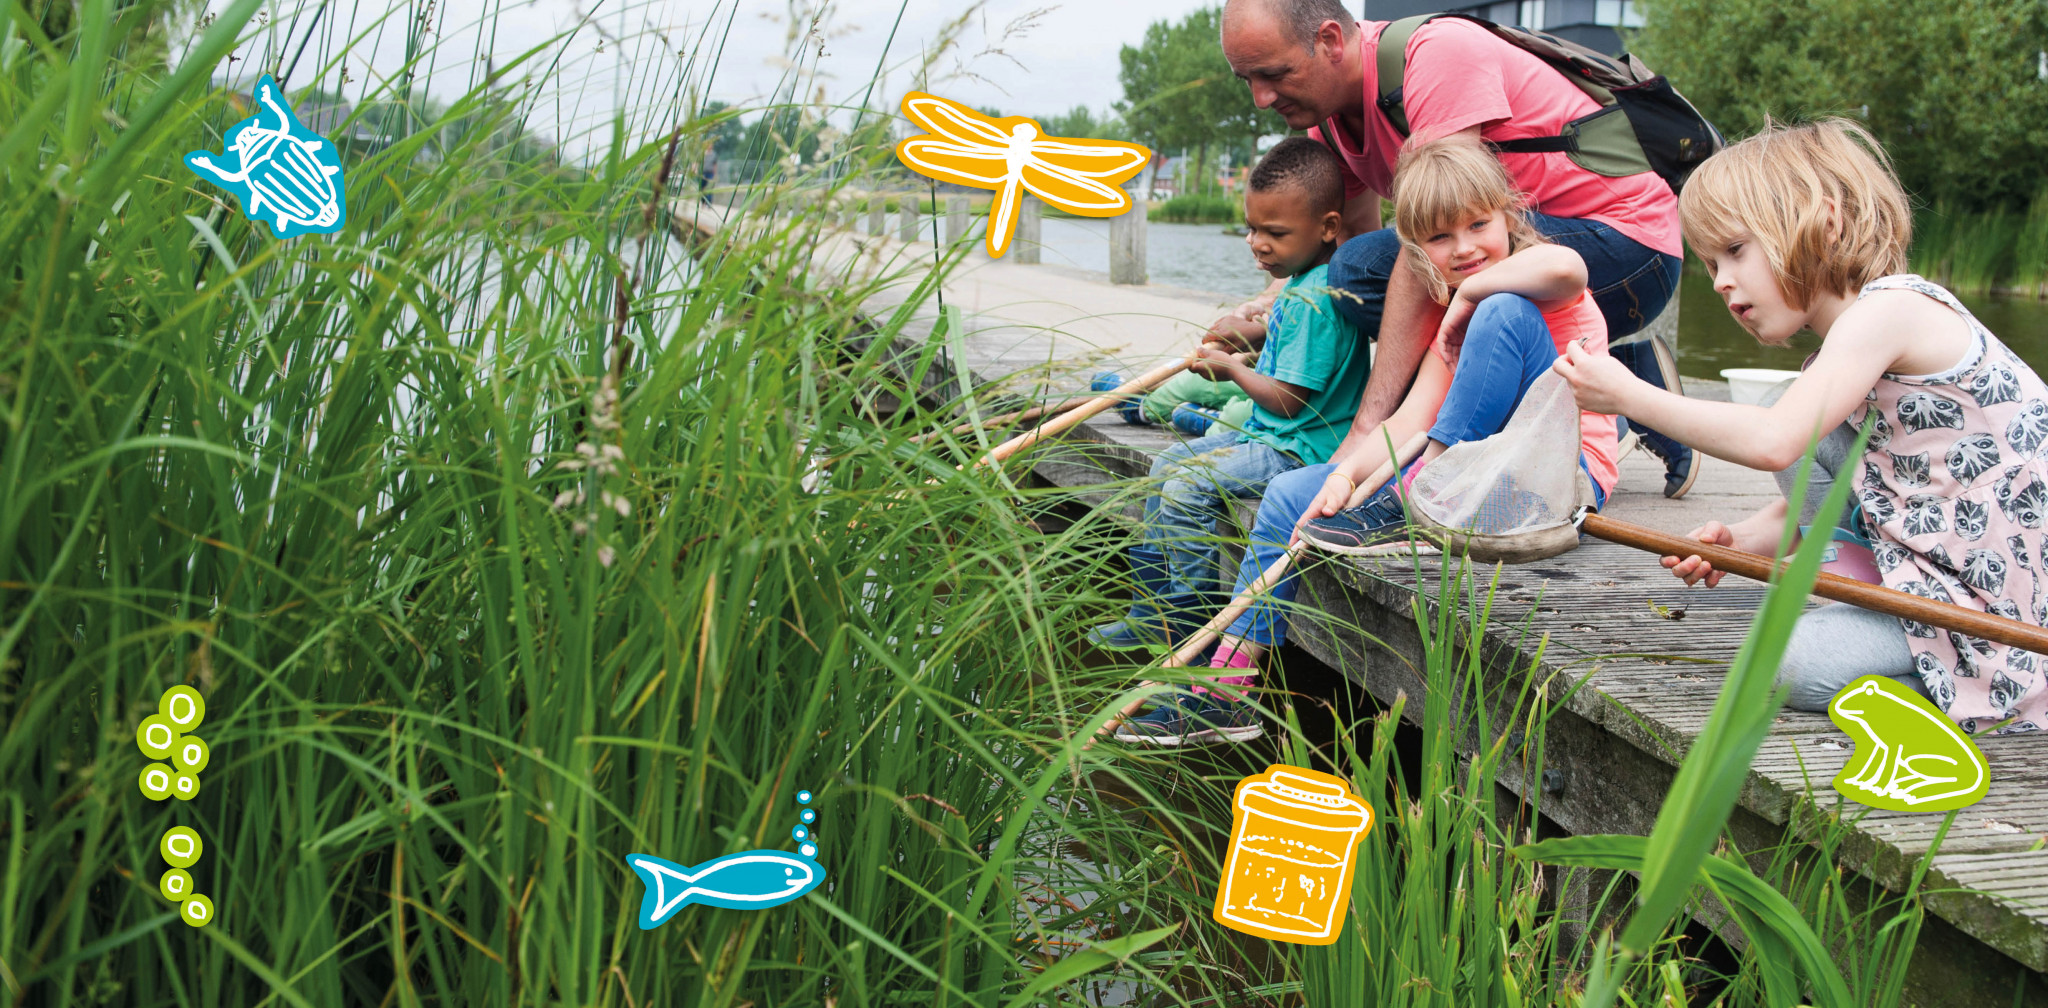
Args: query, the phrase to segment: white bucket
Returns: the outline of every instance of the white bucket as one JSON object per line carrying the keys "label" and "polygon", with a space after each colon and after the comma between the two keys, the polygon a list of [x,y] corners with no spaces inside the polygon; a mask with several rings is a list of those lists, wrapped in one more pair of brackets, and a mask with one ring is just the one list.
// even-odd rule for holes
{"label": "white bucket", "polygon": [[1729,383],[1730,401],[1739,404],[1759,404],[1764,393],[1781,382],[1798,376],[1800,372],[1787,370],[1755,368],[1734,368],[1721,370],[1720,375]]}

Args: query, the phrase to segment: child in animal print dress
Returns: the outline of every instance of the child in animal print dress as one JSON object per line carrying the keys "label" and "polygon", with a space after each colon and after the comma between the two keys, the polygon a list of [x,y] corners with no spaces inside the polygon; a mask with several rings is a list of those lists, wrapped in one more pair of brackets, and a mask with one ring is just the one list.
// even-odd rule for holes
{"label": "child in animal print dress", "polygon": [[[1773,405],[1752,406],[1690,400],[1650,387],[1610,358],[1572,350],[1554,367],[1574,385],[1581,409],[1632,416],[1707,455],[1787,475],[1816,435],[1825,434],[1801,518],[1807,523],[1831,479],[1855,479],[1853,525],[1871,544],[1875,569],[1887,587],[2040,625],[2048,622],[2048,568],[2044,568],[2043,527],[2048,521],[2048,385],[1942,287],[1904,271],[1911,229],[1908,204],[1881,148],[1863,129],[1843,119],[1796,126],[1774,125],[1710,158],[1691,176],[1680,198],[1685,237],[1702,258],[1731,314],[1762,343],[1779,346],[1805,327],[1822,336],[1822,347]],[[1823,711],[1835,692],[1865,674],[1888,675],[1926,695],[1967,732],[2020,732],[2048,726],[2048,657],[1845,605],[1808,611],[1798,622],[1777,676],[1792,689],[1789,706]],[[1769,555],[1776,550],[1789,504],[1781,500],[1730,526],[1712,521],[1691,533],[1700,540]],[[1723,574],[1696,556],[1662,561],[1686,583],[1715,585]],[[1874,414],[1872,434],[1861,459],[1843,458],[1858,429]]]}

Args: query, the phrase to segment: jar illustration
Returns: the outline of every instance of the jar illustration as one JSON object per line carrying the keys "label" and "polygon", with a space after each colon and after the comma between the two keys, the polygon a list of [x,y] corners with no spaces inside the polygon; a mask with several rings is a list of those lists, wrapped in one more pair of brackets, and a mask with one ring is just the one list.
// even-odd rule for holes
{"label": "jar illustration", "polygon": [[1330,774],[1283,765],[1270,765],[1265,773],[1244,778],[1235,790],[1233,825],[1213,916],[1221,924],[1249,934],[1301,944],[1333,944],[1342,928],[1358,843],[1371,829],[1374,813],[1352,793],[1344,781]]}

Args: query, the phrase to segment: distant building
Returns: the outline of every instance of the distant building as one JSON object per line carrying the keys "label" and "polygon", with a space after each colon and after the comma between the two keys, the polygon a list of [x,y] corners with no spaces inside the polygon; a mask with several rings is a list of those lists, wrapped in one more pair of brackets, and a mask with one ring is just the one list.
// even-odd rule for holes
{"label": "distant building", "polygon": [[1476,15],[1499,23],[1539,30],[1610,55],[1617,55],[1626,49],[1616,29],[1641,27],[1643,23],[1640,0],[1510,0],[1467,6],[1448,6],[1426,0],[1364,0],[1364,19],[1385,22],[1414,15],[1442,11]]}
{"label": "distant building", "polygon": [[[317,99],[308,99],[292,104],[292,112],[306,128],[325,137],[339,147],[349,147],[366,152],[378,151],[392,144],[393,138],[374,127],[369,116],[359,117],[344,129],[343,125],[354,112],[353,106],[345,100],[328,101]],[[252,93],[235,89],[229,93],[229,103],[238,115],[245,117],[255,114],[256,104]]]}
{"label": "distant building", "polygon": [[1170,198],[1182,192],[1182,176],[1190,160],[1185,156],[1160,155],[1155,157],[1152,165],[1153,171],[1150,182],[1151,198],[1158,199]]}
{"label": "distant building", "polygon": [[345,99],[331,102],[312,100],[294,108],[294,112],[307,128],[326,137],[338,146],[352,146],[372,152],[381,150],[392,142],[392,138],[372,126],[367,117],[357,117],[353,123],[347,122],[355,110]]}

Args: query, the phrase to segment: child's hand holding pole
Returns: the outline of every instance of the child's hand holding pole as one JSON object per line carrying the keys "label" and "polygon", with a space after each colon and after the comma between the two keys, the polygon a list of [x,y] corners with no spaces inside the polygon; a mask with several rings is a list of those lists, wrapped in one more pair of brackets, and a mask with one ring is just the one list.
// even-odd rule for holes
{"label": "child's hand holding pole", "polygon": [[1214,381],[1235,381],[1238,370],[1244,366],[1242,355],[1233,353],[1215,343],[1204,342],[1197,349],[1188,369],[1201,377]]}
{"label": "child's hand holding pole", "polygon": [[[1663,556],[1659,562],[1690,587],[1704,580],[1707,587],[1712,588],[1717,586],[1724,572],[1717,570],[1707,561],[1697,555],[1691,555],[1684,558],[1673,556]],[[1687,538],[1709,544],[1733,548],[1735,544],[1734,536],[1728,527],[1719,522],[1711,521],[1688,533]]]}

